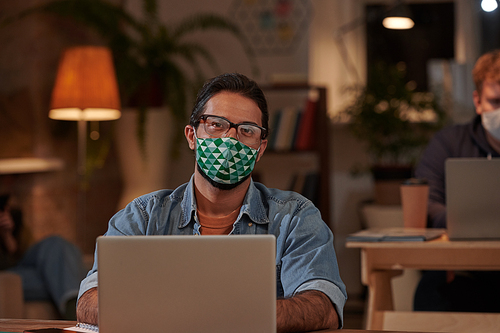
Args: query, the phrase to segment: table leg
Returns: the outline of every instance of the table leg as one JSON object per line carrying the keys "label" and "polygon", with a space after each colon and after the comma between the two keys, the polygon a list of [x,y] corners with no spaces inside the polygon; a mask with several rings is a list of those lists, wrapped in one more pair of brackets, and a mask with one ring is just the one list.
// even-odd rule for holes
{"label": "table leg", "polygon": [[379,330],[383,328],[383,322],[382,311],[389,311],[393,310],[393,301],[391,279],[394,277],[402,274],[402,270],[385,271],[375,270],[368,273],[368,284],[369,292],[368,296],[367,325],[366,329]]}

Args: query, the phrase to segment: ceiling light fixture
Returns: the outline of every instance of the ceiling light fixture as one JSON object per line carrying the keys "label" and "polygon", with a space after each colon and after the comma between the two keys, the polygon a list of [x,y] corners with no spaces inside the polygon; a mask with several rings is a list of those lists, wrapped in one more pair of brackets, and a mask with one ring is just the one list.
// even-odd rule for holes
{"label": "ceiling light fixture", "polygon": [[404,1],[397,1],[395,5],[392,6],[388,11],[382,23],[384,27],[388,29],[401,30],[405,30],[413,28],[415,22],[412,20],[411,13],[408,6],[402,3]]}
{"label": "ceiling light fixture", "polygon": [[486,12],[491,12],[497,9],[498,7],[497,1],[495,0],[482,0],[481,4],[481,8]]}

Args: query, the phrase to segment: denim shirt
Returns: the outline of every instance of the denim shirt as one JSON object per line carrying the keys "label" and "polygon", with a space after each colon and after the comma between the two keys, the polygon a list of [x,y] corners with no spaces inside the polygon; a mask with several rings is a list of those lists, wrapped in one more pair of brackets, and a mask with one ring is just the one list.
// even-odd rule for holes
{"label": "denim shirt", "polygon": [[[238,217],[233,225],[230,235],[253,234],[273,234],[276,238],[277,297],[288,297],[305,290],[318,290],[327,295],[335,306],[342,326],[343,320],[343,309],[347,296],[345,286],[340,277],[333,241],[333,234],[322,220],[319,210],[308,199],[294,192],[271,189],[252,180],[249,187]],[[190,181],[174,190],[161,190],[147,194],[135,199],[110,219],[106,235],[200,235],[200,226],[196,212],[196,201],[194,195],[193,176]],[[94,260],[94,266],[82,282],[80,288],[79,297],[90,288],[97,287],[97,260]]]}

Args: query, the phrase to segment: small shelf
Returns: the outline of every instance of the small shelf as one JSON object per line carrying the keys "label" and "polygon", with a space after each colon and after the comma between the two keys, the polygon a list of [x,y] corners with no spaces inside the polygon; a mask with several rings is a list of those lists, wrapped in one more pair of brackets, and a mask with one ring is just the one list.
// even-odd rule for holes
{"label": "small shelf", "polygon": [[316,96],[317,100],[314,124],[316,126],[313,132],[314,138],[314,144],[310,150],[273,151],[268,149],[256,167],[256,171],[267,186],[288,190],[294,176],[298,173],[309,173],[314,172],[318,174],[318,183],[316,204],[321,212],[323,219],[333,231],[333,224],[330,220],[332,204],[330,190],[330,158],[328,125],[330,121],[327,115],[327,92],[326,87],[302,84],[280,84],[262,87],[268,101],[269,113],[281,107],[303,105],[307,97],[313,92]]}
{"label": "small shelf", "polygon": [[55,171],[60,170],[64,168],[64,163],[61,159],[53,158],[46,158],[27,157],[23,158],[6,158],[0,159],[0,175],[33,173]]}

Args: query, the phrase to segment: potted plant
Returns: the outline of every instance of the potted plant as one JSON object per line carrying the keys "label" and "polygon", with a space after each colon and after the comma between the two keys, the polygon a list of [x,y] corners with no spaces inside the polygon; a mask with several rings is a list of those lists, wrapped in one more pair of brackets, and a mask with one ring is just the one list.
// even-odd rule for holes
{"label": "potted plant", "polygon": [[[404,65],[390,66],[380,63],[369,69],[367,86],[356,86],[347,88],[347,91],[353,94],[352,102],[341,111],[340,115],[348,119],[348,125],[354,136],[366,144],[366,150],[370,157],[371,163],[370,169],[376,182],[376,187],[379,180],[383,183],[391,182],[398,186],[392,190],[397,195],[388,200],[390,204],[399,202],[399,189],[400,179],[411,178],[413,168],[419,157],[432,135],[446,123],[447,115],[440,105],[437,96],[430,92],[417,92],[415,82],[406,80],[406,69]],[[359,168],[353,172],[361,172]],[[376,194],[376,198],[381,196]]]}
{"label": "potted plant", "polygon": [[[252,49],[240,30],[231,20],[219,15],[208,13],[195,14],[181,20],[175,25],[163,23],[158,16],[158,4],[156,0],[142,0],[143,15],[139,18],[131,14],[120,5],[104,0],[56,0],[24,11],[17,18],[36,13],[49,13],[74,20],[95,31],[113,53],[115,68],[123,107],[122,118],[117,123],[116,134],[125,134],[117,143],[118,153],[125,158],[121,161],[124,180],[124,192],[130,192],[121,199],[120,206],[141,194],[165,186],[168,173],[168,158],[178,156],[184,126],[187,122],[187,106],[206,78],[202,64],[207,64],[215,73],[219,72],[217,62],[206,47],[187,38],[195,33],[216,30],[229,33],[241,43],[252,67],[253,75],[259,75]],[[146,145],[149,141],[160,150],[152,153]],[[159,132],[160,138],[150,139],[153,131]],[[89,149],[95,149],[95,143],[89,142]],[[94,155],[99,156],[102,164],[102,153],[98,152]],[[109,144],[101,144],[101,148],[109,148]],[[129,129],[131,121],[135,124],[135,128]],[[164,127],[170,123],[171,127]]]}
{"label": "potted plant", "polygon": [[[204,45],[185,39],[194,33],[210,30],[217,30],[230,33],[241,43],[251,64],[254,76],[259,74],[252,49],[241,31],[231,20],[219,15],[208,13],[195,14],[182,20],[174,26],[165,24],[158,18],[158,5],[156,0],[142,0],[143,14],[141,18],[137,18],[129,13],[120,5],[104,0],[55,0],[19,13],[18,18],[34,13],[45,12],[71,18],[96,31],[112,51],[123,107],[135,107],[139,109],[137,133],[140,146],[144,146],[145,132],[144,124],[148,107],[168,106],[174,121],[181,125],[185,124],[187,100],[194,95],[206,78],[202,68],[203,61],[215,71],[219,71],[216,60]],[[182,134],[182,126],[176,126],[176,137]]]}

